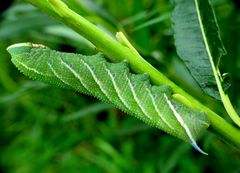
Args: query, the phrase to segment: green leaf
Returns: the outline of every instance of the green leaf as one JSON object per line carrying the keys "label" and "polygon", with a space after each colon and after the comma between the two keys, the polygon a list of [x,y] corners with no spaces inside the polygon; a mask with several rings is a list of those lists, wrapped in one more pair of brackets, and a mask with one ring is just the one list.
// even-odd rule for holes
{"label": "green leaf", "polygon": [[211,5],[208,0],[173,0],[175,6],[172,19],[174,24],[173,26],[175,39],[175,42],[179,56],[180,56],[188,68],[194,78],[198,83],[204,92],[213,97],[220,100],[221,99],[226,110],[233,121],[240,127],[240,118],[233,107],[231,102],[226,92],[230,86],[229,82],[224,81],[219,69],[219,65],[221,57],[226,54],[226,52],[221,41],[218,27],[213,9]]}
{"label": "green leaf", "polygon": [[219,29],[216,20],[214,12],[208,0],[174,0],[174,4],[175,6],[172,17],[175,41],[176,48],[179,55],[186,65],[194,78],[200,86],[204,92],[213,97],[219,100],[220,97],[216,81],[214,73],[217,75],[217,71],[216,67],[220,60],[221,56],[226,54],[226,52],[221,41],[219,33]]}
{"label": "green leaf", "polygon": [[73,89],[81,93],[93,96],[105,102],[114,104],[117,107],[129,114],[132,115],[148,124],[160,129],[170,134],[190,143],[199,151],[205,154],[197,145],[195,139],[209,126],[209,122],[204,113],[202,112],[192,110],[179,102],[171,98],[172,90],[169,86],[154,86],[150,84],[149,76],[145,74],[134,74],[130,73],[127,61],[119,63],[108,63],[101,53],[91,56],[86,56],[78,54],[68,53],[63,53],[52,50],[42,45],[38,45],[30,43],[20,43],[9,47],[8,50],[12,57],[12,61],[21,72],[30,77],[47,83]]}

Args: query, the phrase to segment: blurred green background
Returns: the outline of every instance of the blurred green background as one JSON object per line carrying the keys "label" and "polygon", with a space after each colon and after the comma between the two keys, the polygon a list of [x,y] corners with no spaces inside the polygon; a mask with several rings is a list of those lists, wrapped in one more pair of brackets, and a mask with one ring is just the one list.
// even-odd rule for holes
{"label": "blurred green background", "polygon": [[[69,52],[76,52],[84,54],[92,54],[96,52],[93,45],[71,30],[32,6],[19,0],[13,1],[1,1],[0,32],[0,173],[70,173],[75,172],[92,173],[105,172],[110,173],[133,172],[149,173],[156,172],[164,173],[175,172],[189,173],[216,172],[240,173],[240,153],[224,143],[208,131],[199,141],[200,146],[209,153],[209,157],[202,155],[195,151],[189,144],[167,135],[159,130],[148,126],[116,109],[112,106],[72,91],[57,88],[29,79],[21,74],[12,64],[9,55],[6,51],[6,47],[17,42],[31,42],[44,44],[54,49]],[[191,93],[199,96],[199,89],[177,56],[175,50],[170,18],[172,7],[169,0],[66,0],[65,2],[74,10],[112,35],[117,31],[124,31],[130,40],[142,55],[153,65]],[[230,92],[231,98],[238,112],[240,112],[240,96],[239,92],[240,82],[240,8],[237,1],[227,0],[212,0],[221,30],[221,34],[228,53],[222,60],[222,72],[230,72],[232,76],[232,86]],[[209,101],[209,106],[221,113],[221,108],[215,108]]]}

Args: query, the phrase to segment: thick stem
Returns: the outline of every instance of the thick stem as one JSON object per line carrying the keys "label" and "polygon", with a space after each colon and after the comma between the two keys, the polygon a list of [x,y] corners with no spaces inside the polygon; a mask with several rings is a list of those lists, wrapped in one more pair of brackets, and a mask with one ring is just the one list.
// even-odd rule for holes
{"label": "thick stem", "polygon": [[[51,5],[51,10],[49,5],[47,8],[46,5],[47,1],[39,0],[25,0],[44,10],[44,11],[60,20],[90,41],[112,61],[117,62],[127,60],[130,65],[132,70],[137,73],[146,73],[150,76],[152,83],[158,85],[162,85],[166,84],[172,87],[174,93],[180,94],[184,99],[180,100],[180,101],[188,106],[193,107],[199,110],[205,111],[211,123],[211,129],[221,136],[225,140],[240,149],[240,130],[237,129],[223,119],[214,112],[194,98],[190,95],[167,78],[167,77],[157,70],[140,56],[135,53],[129,48],[124,46],[101,30],[93,24],[88,21],[67,7],[62,1],[58,0],[47,0]],[[54,11],[56,14],[52,15]],[[183,100],[189,100],[187,102]],[[44,6],[41,5],[44,4]]]}

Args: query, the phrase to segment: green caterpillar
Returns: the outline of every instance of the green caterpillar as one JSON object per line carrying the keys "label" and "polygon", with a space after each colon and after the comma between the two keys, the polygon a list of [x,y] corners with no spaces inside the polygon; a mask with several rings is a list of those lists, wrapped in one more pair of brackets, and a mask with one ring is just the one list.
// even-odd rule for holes
{"label": "green caterpillar", "polygon": [[76,90],[81,93],[93,96],[105,102],[111,103],[122,110],[131,115],[174,136],[191,143],[197,150],[206,155],[197,145],[195,141],[199,134],[209,126],[209,122],[204,113],[202,112],[194,111],[175,100],[171,99],[172,91],[170,87],[166,85],[162,86],[157,86],[151,85],[147,74],[134,74],[130,73],[127,61],[116,63],[108,63],[101,53],[91,56],[86,56],[78,54],[68,53],[63,53],[52,50],[47,47],[30,43],[21,43],[10,46],[8,50],[12,57],[12,61],[15,65],[22,73],[31,78],[55,85]]}

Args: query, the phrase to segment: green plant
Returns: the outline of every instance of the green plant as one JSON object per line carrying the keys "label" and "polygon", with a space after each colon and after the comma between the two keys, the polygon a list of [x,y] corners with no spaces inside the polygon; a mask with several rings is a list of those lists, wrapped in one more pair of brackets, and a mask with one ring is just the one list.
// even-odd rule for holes
{"label": "green plant", "polygon": [[[71,27],[90,41],[112,61],[115,62],[127,60],[132,70],[136,73],[148,73],[152,83],[160,86],[168,84],[173,92],[172,96],[173,100],[167,98],[171,96],[161,91],[159,96],[165,99],[165,103],[172,112],[170,114],[175,115],[175,119],[168,117],[168,121],[176,121],[171,125],[178,130],[171,132],[170,128],[165,128],[164,125],[160,125],[159,127],[182,139],[187,140],[195,144],[186,129],[191,129],[191,133],[196,130],[196,134],[194,137],[198,136],[200,131],[210,122],[211,128],[213,130],[228,142],[239,148],[240,140],[239,130],[232,126],[214,112],[184,91],[184,90],[176,85],[164,75],[158,71],[143,59],[135,49],[121,33],[117,34],[118,42],[80,16],[69,9],[65,4],[58,0],[40,1],[28,1],[32,3]],[[83,88],[79,89],[81,85],[77,87],[68,81],[67,84],[58,80],[68,78],[65,77],[66,69],[62,70],[64,63],[60,67],[60,74],[59,79],[56,78],[57,74],[52,73],[57,69],[53,68],[51,69],[51,65],[56,63],[51,61],[47,60],[56,54],[49,50],[48,50],[46,55],[40,53],[46,49],[30,44],[18,44],[7,48],[13,57],[13,62],[26,74],[39,80],[50,82],[56,82],[61,85],[73,88],[92,95],[97,96],[103,100],[114,102],[112,96],[106,99],[104,95],[100,95],[101,91],[97,91],[97,85],[91,89],[85,90]],[[199,27],[202,34],[202,38],[206,48],[208,47],[207,51],[209,60],[215,77],[220,94],[226,109],[234,121],[238,124],[239,119],[222,87],[224,81],[219,72],[218,67],[216,68],[213,62],[211,49],[215,55],[215,45],[210,48],[207,38],[213,39],[212,43],[216,44],[216,42],[221,43],[218,39],[218,33],[215,21],[214,14],[208,1],[196,1],[185,1],[191,3],[189,7],[188,3],[183,4],[179,1],[175,1],[175,5],[180,8],[186,5],[198,15],[198,22],[202,21],[203,12],[206,11],[214,25],[208,23],[206,24],[201,23]],[[182,109],[186,109],[191,113],[200,111],[204,112],[208,120],[204,119],[203,123],[190,123],[192,121],[186,120],[187,128],[186,128],[177,117],[176,115],[179,114],[183,117],[188,115]],[[143,109],[138,112],[134,110],[137,106],[139,110],[140,105],[135,105],[135,107],[129,108],[120,105],[120,99],[115,104],[127,112],[133,113],[140,118],[152,124],[157,124],[156,118],[148,121]],[[176,45],[181,56],[185,58],[185,55],[181,55],[181,50],[186,48],[190,51],[190,47],[184,47],[188,42],[190,40],[178,39],[179,34],[176,32]],[[35,64],[31,61],[35,56],[34,51],[43,57],[42,65]],[[212,89],[214,82],[210,79],[204,78],[204,82],[210,83],[210,90],[203,85],[204,90],[214,96]],[[205,36],[203,30],[204,25],[208,28],[215,27],[214,29],[215,35]],[[175,16],[172,20],[176,21],[180,21],[184,18],[176,14],[182,14],[175,9]],[[198,122],[202,121],[202,113],[194,113],[194,119]],[[42,76],[37,76],[39,68],[43,68],[44,71],[48,70],[49,72]],[[71,55],[63,54],[66,60],[71,60]],[[176,109],[178,102],[182,102],[184,105],[179,106],[181,110]],[[189,25],[197,26],[187,22],[185,25],[189,30]],[[175,22],[175,32],[180,30]],[[93,67],[97,70],[102,71],[102,68]],[[122,72],[115,71],[118,75],[121,76]],[[200,83],[202,83],[201,79],[195,78]],[[192,49],[196,56],[197,50]],[[187,56],[193,52],[186,52]],[[72,75],[69,80],[75,79]],[[71,61],[68,65],[76,63]],[[136,86],[144,84],[139,82]],[[140,92],[138,96],[143,97]],[[212,32],[206,32],[209,34],[214,31],[209,30]],[[199,38],[199,33],[195,33]],[[93,63],[93,66],[97,65],[97,63]],[[149,89],[149,87],[145,87],[144,89]],[[145,106],[149,106],[151,104],[146,104]],[[48,56],[50,52],[52,56]],[[50,66],[46,63],[50,62]],[[129,101],[133,101],[132,97]],[[145,98],[140,100],[143,102]],[[199,6],[199,3],[204,6]],[[217,54],[218,59],[220,54]],[[102,80],[105,77],[101,76]],[[73,70],[75,68],[68,68]],[[199,42],[199,40],[194,41]],[[31,64],[26,64],[27,62]],[[190,107],[192,111],[189,110]]]}

